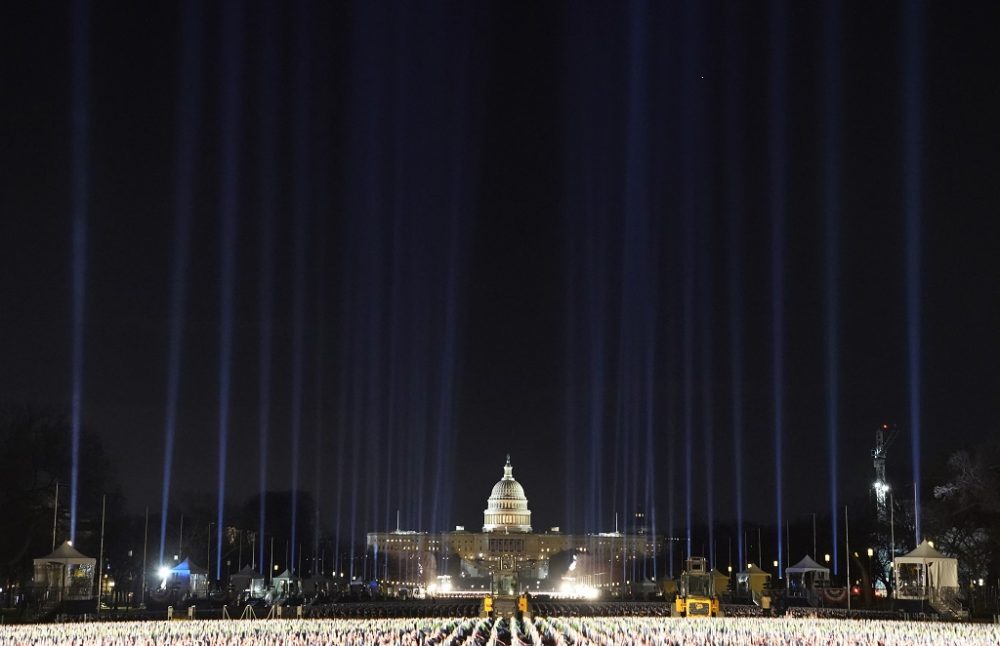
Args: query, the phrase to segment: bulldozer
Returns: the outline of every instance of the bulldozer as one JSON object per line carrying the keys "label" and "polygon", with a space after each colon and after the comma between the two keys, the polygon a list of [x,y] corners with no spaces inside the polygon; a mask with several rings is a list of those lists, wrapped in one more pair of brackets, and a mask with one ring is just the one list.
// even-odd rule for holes
{"label": "bulldozer", "polygon": [[685,561],[686,566],[680,577],[677,589],[677,595],[671,608],[671,615],[677,617],[701,617],[708,618],[721,616],[719,599],[715,592],[714,576],[707,566],[707,560],[703,557],[691,557]]}

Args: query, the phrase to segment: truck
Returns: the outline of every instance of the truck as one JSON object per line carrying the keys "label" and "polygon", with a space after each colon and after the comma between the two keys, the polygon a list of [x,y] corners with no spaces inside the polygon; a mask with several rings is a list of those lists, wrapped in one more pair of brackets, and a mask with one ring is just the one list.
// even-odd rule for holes
{"label": "truck", "polygon": [[713,573],[708,569],[706,559],[702,557],[691,557],[686,560],[685,569],[681,574],[677,588],[677,593],[671,611],[671,615],[677,617],[702,617],[707,618],[720,616],[720,604],[719,599],[715,592]]}

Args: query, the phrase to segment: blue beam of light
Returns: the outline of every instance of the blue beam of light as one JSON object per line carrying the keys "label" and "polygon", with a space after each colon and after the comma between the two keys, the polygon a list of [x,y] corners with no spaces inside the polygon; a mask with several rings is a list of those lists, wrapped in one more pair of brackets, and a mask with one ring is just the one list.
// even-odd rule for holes
{"label": "blue beam of light", "polygon": [[[329,212],[328,192],[320,189],[316,194],[316,210],[319,215],[318,232],[316,303],[317,310],[316,319],[317,323],[315,365],[315,407],[314,482],[315,514],[313,531],[313,575],[318,571],[322,574],[320,555],[321,527],[321,512],[323,508],[324,488],[323,468],[324,462],[324,440],[326,436],[325,399],[327,358],[326,353],[326,301],[327,291],[326,258],[327,232],[324,214]],[[329,177],[328,155],[321,151],[318,156],[317,175],[321,178]],[[322,138],[324,142],[329,141],[325,129]]]}
{"label": "blue beam of light", "polygon": [[[342,551],[342,528],[344,524],[344,508],[343,501],[345,493],[345,463],[346,445],[349,427],[347,422],[348,390],[347,386],[349,370],[349,323],[347,299],[344,299],[340,309],[340,318],[344,323],[338,346],[339,350],[338,382],[340,386],[337,401],[337,421],[336,472],[340,476],[334,479],[334,521],[333,526],[335,543],[333,560],[335,572],[343,572]],[[343,276],[347,277],[346,264],[346,253],[343,262]],[[343,284],[346,289],[347,283],[344,279]]]}
{"label": "blue beam of light", "polygon": [[770,57],[770,102],[769,133],[770,138],[769,183],[771,219],[772,354],[773,376],[775,500],[776,512],[778,576],[782,579],[784,567],[783,534],[781,530],[784,526],[783,503],[784,379],[784,264],[786,189],[787,178],[786,111],[787,6],[784,0],[772,0],[770,4],[769,27],[771,44]]}
{"label": "blue beam of light", "polygon": [[72,173],[71,177],[72,213],[72,356],[70,518],[69,538],[75,542],[78,516],[78,488],[80,464],[80,441],[82,418],[83,392],[84,326],[86,287],[86,251],[89,187],[90,65],[91,60],[90,5],[89,0],[75,0],[73,4],[72,47],[72,109],[71,116],[72,138]]}
{"label": "blue beam of light", "polygon": [[676,439],[678,435],[677,381],[674,377],[677,371],[676,349],[679,343],[673,342],[668,352],[666,374],[670,376],[667,386],[666,400],[667,446],[666,476],[667,502],[667,541],[666,545],[668,550],[667,563],[667,575],[672,578],[674,574],[674,566],[673,551],[676,527],[676,481],[675,477],[676,453]]}
{"label": "blue beam of light", "polygon": [[685,518],[686,558],[692,557],[693,491],[693,441],[694,423],[693,414],[694,402],[693,383],[694,379],[693,368],[693,347],[694,343],[693,322],[694,263],[693,254],[693,214],[685,208],[684,222],[683,277],[682,333],[683,337],[682,358],[683,384],[683,404],[685,496]]}
{"label": "blue beam of light", "polygon": [[274,253],[273,244],[276,203],[275,182],[275,126],[277,106],[277,40],[275,34],[277,19],[274,2],[266,2],[263,7],[260,20],[262,49],[261,56],[258,136],[260,155],[258,160],[259,220],[259,249],[258,316],[259,320],[258,355],[258,472],[259,498],[258,537],[258,560],[264,573],[270,575],[264,566],[267,543],[264,539],[266,525],[270,426],[274,280]]}
{"label": "blue beam of light", "polygon": [[298,538],[298,502],[300,454],[302,427],[303,367],[305,308],[306,225],[309,206],[309,109],[310,14],[307,1],[296,4],[297,15],[296,62],[293,83],[294,89],[292,134],[294,150],[293,165],[294,187],[293,201],[294,221],[293,227],[292,312],[291,403],[291,492],[290,529],[291,545],[289,570],[293,571],[297,562]]}
{"label": "blue beam of light", "polygon": [[922,243],[921,238],[922,203],[921,186],[922,182],[923,108],[923,40],[926,5],[920,0],[915,0],[903,13],[903,170],[903,197],[905,224],[905,266],[909,387],[909,407],[911,431],[911,455],[914,486],[914,506],[915,540],[918,545],[922,539],[921,486],[921,309],[920,299]]}
{"label": "blue beam of light", "polygon": [[567,416],[567,441],[571,443],[577,459],[571,462],[590,473],[581,495],[573,493],[584,531],[588,533],[606,531],[611,516],[606,509],[605,493],[607,478],[604,452],[607,399],[606,373],[610,364],[607,314],[610,265],[608,219],[610,191],[607,186],[611,174],[603,164],[604,159],[592,152],[604,145],[605,130],[596,126],[595,114],[601,115],[606,106],[597,97],[596,86],[583,69],[596,69],[603,73],[609,61],[594,51],[590,24],[581,12],[569,15],[563,60],[570,73],[569,90],[570,100],[582,108],[568,112],[565,122],[565,180],[566,190],[564,220],[569,242],[567,256],[568,307],[566,321],[568,346],[567,383],[575,383],[567,405],[573,409],[572,416]]}
{"label": "blue beam of light", "polygon": [[450,471],[445,465],[453,457],[454,434],[454,417],[455,411],[454,398],[456,374],[456,359],[458,336],[458,319],[457,304],[459,287],[461,242],[460,230],[459,205],[454,200],[451,205],[452,212],[448,235],[448,257],[445,277],[443,334],[440,361],[441,370],[436,403],[436,425],[435,434],[438,441],[437,454],[442,463],[437,470],[435,480],[436,504],[432,510],[431,531],[439,531],[450,520],[452,495]]}
{"label": "blue beam of light", "polygon": [[[655,545],[658,530],[656,508],[656,488],[655,469],[656,465],[655,430],[655,382],[654,353],[650,352],[647,367],[645,425],[646,429],[645,464],[645,487],[644,504],[648,517],[648,530],[651,534]],[[652,559],[652,578],[654,582],[658,576],[658,554],[654,549]]]}
{"label": "blue beam of light", "polygon": [[589,531],[599,531],[604,520],[604,502],[603,498],[604,476],[603,453],[605,406],[605,373],[607,366],[606,333],[604,315],[607,300],[606,287],[607,262],[606,251],[602,247],[604,229],[602,219],[591,211],[589,219],[593,227],[588,239],[587,267],[591,288],[587,315],[588,341],[590,364],[588,368],[589,379],[588,405],[589,471],[591,475],[588,496],[590,513],[587,523]]}
{"label": "blue beam of light", "polygon": [[[391,246],[389,338],[386,419],[387,430],[391,436],[401,432],[405,438],[407,434],[401,429],[406,425],[400,422],[400,373],[403,372],[401,350],[404,328],[409,327],[406,317],[402,283],[405,263],[404,230],[404,199],[403,172],[404,160],[401,150],[404,137],[399,135],[404,131],[404,108],[402,81],[405,77],[405,59],[402,46],[397,61],[399,68],[397,76],[397,97],[394,122],[397,135],[395,139],[396,152],[393,171],[393,204],[391,220]],[[414,476],[412,472],[406,473],[407,466],[401,465],[398,469],[404,476],[396,478],[396,491],[390,485],[385,488],[383,505],[385,527],[400,527],[401,516],[393,526],[393,500],[398,505],[409,502],[403,487],[406,482],[416,482],[405,476]],[[394,451],[386,451],[384,459],[384,471],[390,479],[394,476],[393,463]],[[388,552],[385,553],[384,577],[388,578]],[[416,455],[416,445],[411,445],[408,451],[410,455]],[[406,442],[414,442],[414,437],[408,436]],[[408,518],[407,527],[415,526]],[[414,510],[409,507],[408,514]]]}
{"label": "blue beam of light", "polygon": [[[572,227],[575,220],[565,211],[563,225],[567,231],[566,241],[567,249],[564,259],[567,279],[565,294],[564,344],[563,348],[566,370],[564,381],[564,447],[566,463],[570,465],[581,464],[582,457],[585,453],[579,445],[578,436],[582,416],[577,414],[581,399],[578,394],[581,387],[579,376],[581,371],[578,334],[579,327],[577,313],[580,307],[579,283],[570,278],[577,270],[579,247],[578,237]],[[579,484],[567,474],[564,478],[564,511],[563,516],[568,522],[571,518],[578,523],[583,511],[579,495]],[[580,531],[577,526],[568,526],[567,532]],[[574,180],[570,177],[566,177],[567,186]]]}
{"label": "blue beam of light", "polygon": [[680,199],[680,214],[682,226],[682,325],[682,353],[685,492],[686,558],[692,557],[692,534],[694,499],[694,356],[695,276],[697,272],[695,256],[695,225],[701,208],[702,190],[702,173],[700,148],[701,112],[703,105],[703,91],[698,67],[702,65],[701,18],[697,2],[685,3],[684,29],[682,123],[681,143],[682,159],[682,183]]}
{"label": "blue beam of light", "polygon": [[442,220],[447,240],[446,262],[444,268],[444,278],[442,336],[439,363],[441,368],[436,405],[436,432],[438,440],[437,454],[441,460],[435,478],[436,504],[433,512],[431,531],[437,531],[451,520],[453,493],[452,471],[446,466],[454,459],[455,429],[455,395],[459,363],[459,345],[462,334],[459,304],[462,296],[461,279],[465,263],[462,251],[466,246],[464,222],[469,207],[467,192],[470,152],[468,148],[468,90],[470,83],[470,71],[467,63],[473,43],[472,30],[460,28],[449,37],[458,43],[458,51],[454,57],[456,67],[453,71],[455,103],[451,106],[452,114],[448,175],[448,216]]}
{"label": "blue beam of light", "polygon": [[706,519],[708,527],[708,558],[711,567],[715,567],[715,506],[714,487],[715,480],[714,467],[714,422],[713,409],[715,404],[712,391],[713,377],[712,332],[713,328],[712,309],[712,280],[710,259],[712,255],[709,240],[711,235],[707,217],[701,219],[702,223],[701,240],[698,247],[700,256],[699,305],[700,327],[703,331],[701,348],[701,363],[700,367],[702,387],[701,397],[702,409],[701,423],[704,441],[703,447]]}
{"label": "blue beam of light", "polygon": [[[624,227],[621,243],[621,290],[619,388],[622,460],[622,508],[625,512],[626,526],[630,517],[634,526],[639,519],[631,515],[640,510],[648,516],[651,489],[644,475],[649,467],[649,453],[646,449],[652,441],[651,415],[649,411],[650,377],[654,357],[655,274],[652,268],[654,235],[649,210],[650,183],[648,142],[650,137],[647,54],[648,6],[644,0],[630,2],[627,73],[626,142],[623,183]],[[634,549],[630,561],[623,559],[623,566],[630,563],[631,573],[626,572],[626,579],[636,579],[639,563]],[[644,490],[640,496],[640,481]]]}
{"label": "blue beam of light", "polygon": [[222,132],[220,204],[220,260],[219,393],[217,528],[216,545],[216,577],[221,580],[224,510],[230,409],[233,336],[233,319],[236,259],[235,253],[238,201],[241,112],[242,108],[241,83],[242,45],[241,41],[243,17],[241,4],[235,0],[230,0],[225,4],[221,44],[222,48],[221,111]]}
{"label": "blue beam of light", "polygon": [[824,154],[823,169],[824,270],[824,309],[826,333],[825,340],[827,391],[826,395],[828,454],[829,466],[832,570],[835,575],[839,572],[839,461],[838,457],[839,435],[839,240],[841,137],[839,116],[840,110],[841,66],[840,3],[835,0],[827,0],[824,4],[824,25],[823,29],[824,59],[823,103],[822,107]]}
{"label": "blue beam of light", "polygon": [[745,166],[744,129],[745,125],[742,108],[746,89],[744,74],[745,42],[738,3],[731,3],[726,16],[729,35],[727,65],[729,71],[726,87],[726,138],[727,144],[726,167],[726,206],[728,218],[728,243],[729,257],[728,296],[729,312],[732,430],[733,452],[733,477],[735,488],[735,506],[737,557],[736,563],[744,568],[746,561],[744,538],[743,461],[744,414],[743,397],[743,307],[741,278],[743,258],[742,230],[744,195],[742,179]]}
{"label": "blue beam of light", "polygon": [[178,62],[179,94],[177,125],[173,246],[174,250],[170,286],[170,316],[168,334],[168,359],[165,420],[159,563],[164,563],[179,396],[187,285],[187,277],[192,211],[194,206],[195,167],[200,114],[201,74],[200,67],[203,17],[201,9],[202,3],[197,0],[188,0],[184,6],[183,29],[181,37],[181,56]]}
{"label": "blue beam of light", "polygon": [[693,237],[689,230],[693,226],[690,220],[693,216],[688,212],[684,226],[684,236],[683,320],[682,324],[683,344],[682,352],[683,372],[683,405],[685,496],[685,519],[686,557],[690,558],[692,554],[693,491],[693,434],[694,428],[693,411],[694,399],[693,386],[693,346],[694,342],[693,325],[693,250]]}

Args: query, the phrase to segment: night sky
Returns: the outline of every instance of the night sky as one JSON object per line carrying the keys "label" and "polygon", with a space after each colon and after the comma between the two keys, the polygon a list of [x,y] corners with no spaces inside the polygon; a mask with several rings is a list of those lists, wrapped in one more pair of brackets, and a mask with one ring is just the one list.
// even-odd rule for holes
{"label": "night sky", "polygon": [[[872,481],[870,453],[877,424],[899,426],[888,469],[898,491],[913,491],[911,377],[917,364],[923,481],[947,453],[996,436],[1000,355],[1000,125],[1000,9],[990,2],[551,3],[191,2],[18,3],[5,8],[2,24],[2,168],[0,190],[0,401],[71,413],[74,384],[74,275],[83,289],[80,421],[104,441],[133,512],[162,506],[165,437],[176,414],[170,500],[219,492],[220,426],[225,430],[225,499],[238,504],[261,489],[304,488],[317,496],[326,530],[343,534],[394,527],[396,508],[409,529],[475,528],[508,451],[530,501],[535,529],[611,530],[615,514],[645,509],[680,535],[689,502],[694,522],[735,520],[738,463],[746,522],[775,523],[775,427],[780,424],[784,519],[830,511],[831,373],[835,384],[839,500],[862,498]],[[74,247],[74,222],[86,231]]]}

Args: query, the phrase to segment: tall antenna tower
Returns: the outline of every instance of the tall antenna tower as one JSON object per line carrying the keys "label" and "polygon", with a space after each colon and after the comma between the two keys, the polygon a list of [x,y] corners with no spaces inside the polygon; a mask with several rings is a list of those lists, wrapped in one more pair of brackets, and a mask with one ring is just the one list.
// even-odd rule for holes
{"label": "tall antenna tower", "polygon": [[888,449],[897,437],[898,433],[898,428],[883,423],[875,432],[875,444],[872,453],[875,476],[873,487],[875,493],[876,507],[878,520],[883,523],[888,521],[888,512],[887,495],[890,489],[886,476],[886,464]]}

